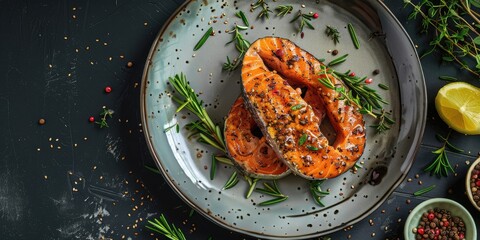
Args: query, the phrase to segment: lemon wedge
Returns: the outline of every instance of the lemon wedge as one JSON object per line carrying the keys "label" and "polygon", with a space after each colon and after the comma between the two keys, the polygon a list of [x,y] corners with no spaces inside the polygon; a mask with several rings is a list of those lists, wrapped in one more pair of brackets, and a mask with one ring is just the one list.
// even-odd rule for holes
{"label": "lemon wedge", "polygon": [[453,82],[444,86],[439,90],[435,99],[435,105],[438,113],[444,122],[448,124],[453,129],[461,133],[473,135],[480,134],[480,89],[474,86],[464,82]]}

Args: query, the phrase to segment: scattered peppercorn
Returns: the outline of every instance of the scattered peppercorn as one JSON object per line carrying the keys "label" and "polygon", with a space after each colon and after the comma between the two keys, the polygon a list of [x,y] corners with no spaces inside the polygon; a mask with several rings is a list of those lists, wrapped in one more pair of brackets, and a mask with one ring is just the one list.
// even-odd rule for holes
{"label": "scattered peppercorn", "polygon": [[332,51],[332,55],[334,56],[338,54],[339,52],[339,51],[335,49],[335,50]]}
{"label": "scattered peppercorn", "polygon": [[46,120],[42,118],[41,117],[38,121],[39,126],[40,125],[44,125],[46,122]]}
{"label": "scattered peppercorn", "polygon": [[129,61],[127,64],[128,69],[129,68],[133,67],[133,62]]}
{"label": "scattered peppercorn", "polygon": [[319,15],[318,13],[314,13],[313,16],[314,19],[316,19],[320,16]]}
{"label": "scattered peppercorn", "polygon": [[96,119],[92,116],[89,117],[89,122],[94,122],[95,120]]}
{"label": "scattered peppercorn", "polygon": [[364,83],[369,84],[373,82],[373,79],[371,78],[369,78],[364,81],[366,82]]}
{"label": "scattered peppercorn", "polygon": [[378,75],[380,72],[380,70],[379,69],[375,69],[373,72],[374,75]]}
{"label": "scattered peppercorn", "polygon": [[106,88],[104,89],[106,93],[110,93],[112,90],[113,89],[109,86],[106,86],[108,87],[104,87]]}

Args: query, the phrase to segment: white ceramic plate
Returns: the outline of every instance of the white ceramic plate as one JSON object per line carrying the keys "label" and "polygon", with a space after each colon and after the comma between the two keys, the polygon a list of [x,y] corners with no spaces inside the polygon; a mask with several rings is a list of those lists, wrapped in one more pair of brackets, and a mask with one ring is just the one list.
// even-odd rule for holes
{"label": "white ceramic plate", "polygon": [[[426,116],[426,93],[423,75],[415,49],[403,28],[381,1],[370,0],[316,1],[284,1],[268,2],[271,10],[270,19],[257,19],[259,9],[250,12],[251,1],[205,1],[187,1],[170,19],[161,31],[151,50],[146,66],[142,83],[141,106],[143,125],[148,145],[159,168],[174,191],[187,203],[207,218],[228,229],[263,238],[299,239],[324,235],[352,224],[366,216],[378,207],[404,178],[411,165],[423,133]],[[234,14],[240,10],[244,11],[252,28],[241,33],[251,42],[263,36],[277,36],[287,38],[319,58],[325,58],[327,62],[346,53],[350,54],[348,60],[334,69],[341,71],[351,69],[358,75],[374,77],[372,85],[390,104],[386,108],[397,122],[386,134],[375,134],[374,128],[368,128],[366,149],[360,161],[364,166],[357,173],[349,172],[324,183],[323,188],[332,192],[322,200],[327,207],[317,206],[309,194],[308,181],[292,175],[277,181],[281,191],[290,197],[287,201],[265,207],[257,204],[270,198],[255,191],[249,200],[244,197],[248,187],[246,182],[241,180],[233,189],[221,190],[234,169],[221,165],[214,180],[209,179],[211,155],[219,152],[188,137],[190,133],[184,128],[185,124],[196,120],[195,116],[184,111],[176,114],[177,105],[171,98],[172,90],[167,78],[183,72],[204,103],[208,112],[215,122],[221,125],[235,99],[239,96],[241,87],[240,69],[233,72],[221,71],[227,56],[234,58],[238,54],[233,44],[226,45],[234,36],[225,32],[243,21]],[[297,32],[297,25],[289,21],[299,12],[318,12],[319,18],[311,21],[316,30],[305,29],[303,39]],[[193,51],[193,47],[211,25],[216,35],[211,37],[199,51]],[[336,45],[325,34],[326,25],[335,26],[340,32],[340,43]],[[295,10],[283,18],[275,16],[275,7],[284,4],[291,4]],[[351,22],[355,27],[361,47],[357,50],[353,45],[346,27]],[[178,123],[181,128],[180,132],[163,130]],[[378,82],[390,86],[388,91],[379,89]],[[339,49],[338,56],[332,56],[328,50]],[[367,126],[372,125],[375,120],[366,117]],[[372,76],[374,69],[380,69],[380,74]]]}

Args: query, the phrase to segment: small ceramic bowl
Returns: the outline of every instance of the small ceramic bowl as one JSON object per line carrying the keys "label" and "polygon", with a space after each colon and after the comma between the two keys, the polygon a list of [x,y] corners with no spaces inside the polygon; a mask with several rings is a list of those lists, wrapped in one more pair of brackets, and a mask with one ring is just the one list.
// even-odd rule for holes
{"label": "small ceramic bowl", "polygon": [[451,212],[452,216],[457,216],[463,219],[466,228],[465,239],[468,240],[477,240],[477,232],[474,220],[470,214],[463,206],[456,202],[452,200],[444,198],[434,198],[425,201],[421,203],[412,210],[407,219],[405,223],[404,230],[404,238],[407,240],[414,240],[415,236],[412,230],[417,227],[423,213],[435,208],[444,209]]}
{"label": "small ceramic bowl", "polygon": [[480,157],[472,163],[466,175],[466,189],[467,195],[470,201],[475,208],[480,211],[480,206],[477,205],[473,198],[473,195],[472,190],[470,185],[470,181],[472,174],[473,171],[476,165],[480,163]]}

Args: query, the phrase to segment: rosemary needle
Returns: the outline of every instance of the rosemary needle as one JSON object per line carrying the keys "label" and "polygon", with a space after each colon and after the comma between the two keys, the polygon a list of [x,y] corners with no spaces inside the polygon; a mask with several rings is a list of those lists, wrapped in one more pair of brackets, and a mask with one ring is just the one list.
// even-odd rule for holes
{"label": "rosemary needle", "polygon": [[419,190],[413,193],[414,196],[419,196],[424,194],[432,190],[436,187],[436,185],[432,185],[430,186],[429,186],[425,188]]}
{"label": "rosemary needle", "polygon": [[196,51],[201,48],[210,36],[212,35],[213,31],[213,27],[210,27],[204,34],[197,44],[195,46],[193,50]]}
{"label": "rosemary needle", "polygon": [[359,49],[360,45],[354,28],[352,24],[350,23],[348,23],[347,28],[348,26],[348,30],[350,34],[352,41],[356,49]]}

